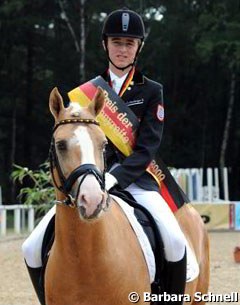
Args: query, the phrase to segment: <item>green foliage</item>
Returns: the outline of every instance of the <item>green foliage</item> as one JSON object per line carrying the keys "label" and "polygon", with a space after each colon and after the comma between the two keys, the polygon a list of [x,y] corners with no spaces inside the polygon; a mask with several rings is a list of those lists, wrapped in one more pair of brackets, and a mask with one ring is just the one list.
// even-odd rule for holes
{"label": "green foliage", "polygon": [[[169,166],[186,167],[217,166],[227,110],[227,102],[229,98],[231,71],[235,69],[236,77],[235,107],[231,125],[232,129],[227,154],[227,165],[233,167],[239,165],[240,151],[240,106],[239,102],[240,48],[240,9],[238,0],[185,1],[173,0],[161,0],[130,1],[91,0],[85,1],[86,43],[85,66],[86,81],[103,72],[107,65],[106,57],[101,44],[101,29],[105,15],[114,9],[127,6],[141,14],[145,22],[147,31],[147,39],[138,61],[139,67],[147,76],[163,84],[166,115],[164,136],[159,153]],[[69,29],[61,13],[59,1],[38,0],[34,1],[22,0],[0,1],[0,4],[0,124],[0,184],[3,188],[4,201],[15,202],[15,197],[9,177],[12,170],[12,164],[23,164],[22,172],[18,168],[24,187],[34,184],[34,180],[24,171],[24,167],[35,168],[46,159],[51,135],[52,120],[48,107],[48,99],[50,90],[57,85],[67,104],[67,92],[79,85],[79,55],[76,51]],[[80,35],[80,0],[64,1],[65,10],[78,39]],[[29,201],[38,203],[42,190],[29,197]],[[236,185],[240,183],[239,173],[235,177]],[[21,198],[28,198],[24,192]]]}
{"label": "green foliage", "polygon": [[199,17],[199,22],[197,26],[197,30],[199,35],[199,39],[196,44],[196,48],[197,52],[204,62],[209,63],[214,56],[218,56],[222,63],[231,68],[233,63],[239,66],[240,58],[240,45],[239,38],[240,40],[239,7],[234,13],[230,8],[228,2],[224,1],[220,1],[215,3],[213,1],[211,8],[206,8],[203,12]]}
{"label": "green foliage", "polygon": [[33,170],[18,165],[14,165],[14,169],[12,173],[12,178],[15,183],[18,182],[22,185],[24,185],[24,180],[28,179],[28,183],[32,185],[30,188],[30,186],[21,188],[19,195],[20,200],[27,205],[37,205],[41,207],[49,208],[54,203],[55,197],[54,189],[51,184],[50,180],[49,163],[45,162],[44,164],[41,164],[37,170]]}

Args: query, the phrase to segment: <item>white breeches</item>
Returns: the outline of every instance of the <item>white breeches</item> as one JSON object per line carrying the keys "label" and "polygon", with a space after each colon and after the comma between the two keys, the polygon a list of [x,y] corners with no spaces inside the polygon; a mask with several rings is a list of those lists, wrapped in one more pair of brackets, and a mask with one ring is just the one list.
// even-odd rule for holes
{"label": "white breeches", "polygon": [[55,214],[56,212],[56,206],[53,206],[48,212],[41,220],[37,226],[35,228],[30,235],[24,242],[22,246],[22,249],[24,257],[28,266],[32,268],[37,268],[42,266],[42,264],[41,253],[43,240],[46,229],[50,221]]}
{"label": "white breeches", "polygon": [[[158,192],[145,190],[133,183],[125,189],[130,192],[138,203],[146,208],[151,213],[154,218],[161,233],[164,245],[165,257],[167,261],[175,262],[181,260],[184,256],[186,244],[187,243],[185,237],[180,228],[172,212],[167,204]],[[34,268],[42,267],[41,251],[44,234],[48,224],[55,213],[56,207],[54,206],[43,218],[22,245],[22,249],[24,257],[28,266]]]}
{"label": "white breeches", "polygon": [[158,192],[145,190],[133,183],[125,189],[134,197],[134,198],[138,203],[146,208],[151,214],[154,218],[156,222],[162,237],[164,246],[165,256],[167,261],[175,262],[181,260],[184,256],[187,243],[186,239],[173,213],[166,202]]}

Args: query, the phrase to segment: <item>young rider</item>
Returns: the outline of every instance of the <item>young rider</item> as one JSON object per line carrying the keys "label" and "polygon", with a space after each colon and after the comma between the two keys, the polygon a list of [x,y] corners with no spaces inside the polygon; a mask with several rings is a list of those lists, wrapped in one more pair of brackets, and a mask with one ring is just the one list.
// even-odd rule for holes
{"label": "young rider", "polygon": [[[159,186],[154,178],[146,170],[151,161],[155,158],[161,142],[164,118],[162,85],[148,78],[135,69],[137,58],[144,44],[145,32],[143,20],[136,12],[126,9],[120,9],[109,14],[105,21],[102,32],[102,42],[108,58],[108,68],[102,76],[110,84],[112,88],[125,102],[139,120],[139,127],[136,134],[136,142],[132,154],[125,158],[110,141],[107,150],[107,163],[109,171],[106,175],[106,189],[108,190],[117,183],[124,189],[130,192],[137,202],[147,208],[154,218],[161,233],[163,241],[169,281],[165,291],[169,294],[184,294],[186,275],[186,240],[170,208],[159,193]],[[53,208],[43,219],[23,245],[23,251],[27,266],[41,304],[45,304],[44,297],[38,287],[39,276],[42,269],[40,256],[41,248],[41,242],[43,235],[47,225],[54,214]],[[181,304],[181,302],[174,302],[174,304]]]}
{"label": "young rider", "polygon": [[136,69],[136,64],[137,58],[144,44],[145,32],[144,24],[140,15],[133,11],[125,9],[120,9],[113,12],[107,16],[103,27],[102,34],[103,46],[106,52],[108,58],[109,64],[108,68],[102,76],[112,87],[115,92],[124,100],[126,104],[134,113],[140,122],[135,145],[132,154],[125,158],[110,141],[107,151],[107,162],[110,170],[106,178],[107,187],[108,189],[117,184],[126,190],[130,192],[137,202],[147,208],[154,218],[162,235],[165,252],[165,257],[168,262],[168,274],[171,279],[166,292],[170,294],[184,294],[186,275],[186,240],[173,214],[168,205],[163,199],[159,192],[159,187],[155,179],[146,170],[149,164],[155,157],[160,145],[162,136],[164,116],[163,107],[163,102],[162,85],[148,78]]}

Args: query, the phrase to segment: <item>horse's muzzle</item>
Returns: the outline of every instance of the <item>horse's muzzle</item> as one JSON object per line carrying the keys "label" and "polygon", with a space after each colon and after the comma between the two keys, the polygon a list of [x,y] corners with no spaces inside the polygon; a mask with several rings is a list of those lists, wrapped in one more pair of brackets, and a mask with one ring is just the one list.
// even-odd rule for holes
{"label": "horse's muzzle", "polygon": [[77,202],[77,207],[79,211],[80,216],[83,220],[87,220],[87,221],[96,219],[100,217],[101,213],[107,211],[109,207],[109,198],[110,200],[108,193],[104,192],[101,201],[97,204],[85,201],[83,202]]}

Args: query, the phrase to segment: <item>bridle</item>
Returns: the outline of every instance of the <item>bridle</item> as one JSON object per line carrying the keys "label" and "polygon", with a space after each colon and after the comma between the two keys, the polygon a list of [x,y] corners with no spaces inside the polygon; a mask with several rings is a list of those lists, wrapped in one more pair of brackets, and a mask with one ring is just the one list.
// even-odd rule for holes
{"label": "bridle", "polygon": [[[77,207],[77,198],[79,194],[81,185],[86,177],[90,174],[94,175],[100,185],[101,189],[105,192],[105,183],[106,161],[105,152],[103,152],[104,160],[104,168],[103,172],[94,164],[83,164],[74,169],[71,173],[67,178],[64,175],[60,165],[56,150],[54,135],[52,138],[49,152],[50,168],[51,173],[54,185],[61,192],[65,195],[66,199],[61,201],[57,200],[56,203],[60,203],[72,207]],[[78,123],[100,125],[97,121],[93,119],[66,119],[60,121],[56,123],[53,129],[53,134],[59,126],[69,124],[80,124]],[[77,193],[74,199],[70,193],[74,184],[80,176],[83,176],[77,188]],[[54,173],[54,168],[56,169],[60,182],[60,186],[57,182]],[[109,195],[107,195],[107,200],[106,204],[108,208]]]}

